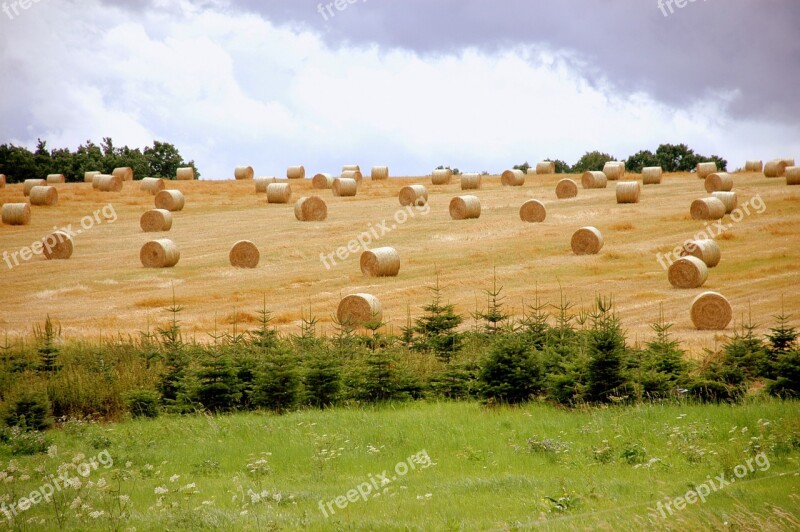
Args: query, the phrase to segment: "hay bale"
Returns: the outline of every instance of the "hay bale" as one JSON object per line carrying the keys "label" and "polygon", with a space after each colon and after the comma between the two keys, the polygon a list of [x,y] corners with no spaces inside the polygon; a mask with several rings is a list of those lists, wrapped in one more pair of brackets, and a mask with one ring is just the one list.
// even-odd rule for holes
{"label": "hay bale", "polygon": [[176,180],[195,180],[195,171],[193,167],[183,167],[177,169],[176,174]]}
{"label": "hay bale", "polygon": [[744,172],[763,172],[763,162],[760,160],[749,160],[745,162]]}
{"label": "hay bale", "polygon": [[703,239],[701,240],[693,240],[684,244],[680,254],[683,257],[693,256],[704,262],[709,269],[717,266],[721,259],[721,251],[716,241],[709,239]]}
{"label": "hay bale", "polygon": [[165,189],[166,184],[165,180],[160,178],[144,177],[140,182],[140,191],[144,191],[154,195],[161,191]]}
{"label": "hay bale", "polygon": [[23,193],[25,197],[29,196],[32,188],[38,186],[47,186],[46,180],[42,179],[26,179],[23,183]]}
{"label": "hay bale", "polygon": [[520,219],[525,222],[534,223],[539,223],[544,221],[546,217],[546,209],[543,203],[535,199],[531,199],[523,203],[519,211]]}
{"label": "hay bale", "polygon": [[7,180],[5,175],[4,174],[0,174],[0,188],[4,188],[6,186],[6,182]]}
{"label": "hay bale", "polygon": [[30,223],[31,213],[30,205],[27,203],[7,203],[2,205],[2,223],[8,225],[27,225]]}
{"label": "hay bale", "polygon": [[446,185],[450,183],[453,174],[451,169],[446,168],[444,169],[435,169],[432,174],[432,185]]}
{"label": "hay bale", "polygon": [[84,173],[84,182],[89,183],[93,183],[93,179],[95,175],[99,175],[102,173],[98,171],[88,171]]}
{"label": "hay bale", "polygon": [[371,178],[373,181],[380,180],[385,180],[389,178],[389,166],[373,166],[371,170]]}
{"label": "hay bale", "polygon": [[289,183],[272,183],[267,185],[266,189],[267,201],[268,203],[283,204],[289,203],[291,196],[291,189]]}
{"label": "hay bale", "polygon": [[305,170],[304,166],[300,165],[298,166],[291,166],[287,168],[287,179],[305,179]]}
{"label": "hay bale", "polygon": [[787,185],[800,185],[800,166],[791,166],[786,168],[785,172],[786,182]]}
{"label": "hay bale", "polygon": [[342,168],[342,173],[344,173],[350,171],[356,171],[360,172],[360,166],[358,165],[344,165]]}
{"label": "hay bale", "polygon": [[398,252],[393,247],[383,247],[365,251],[361,254],[360,261],[360,267],[363,274],[369,277],[393,277],[398,275],[400,268],[400,257]]}
{"label": "hay bale", "polygon": [[786,169],[789,165],[785,160],[778,159],[767,162],[764,168],[764,173],[765,177],[771,178],[784,177]]}
{"label": "hay bale", "polygon": [[277,179],[274,177],[258,177],[254,179],[256,193],[266,193],[268,185],[277,182]]}
{"label": "hay bale", "polygon": [[731,191],[733,188],[733,179],[730,174],[723,172],[717,172],[708,175],[705,180],[705,190],[710,193],[717,191]]}
{"label": "hay bale", "polygon": [[257,268],[260,258],[260,253],[257,247],[252,241],[243,240],[235,243],[229,253],[229,259],[231,266],[239,268]]}
{"label": "hay bale", "polygon": [[109,175],[111,174],[105,174],[99,173],[92,176],[92,185],[93,189],[99,190],[99,185],[102,177],[113,177]]}
{"label": "hay bale", "polygon": [[726,328],[732,319],[732,309],[730,304],[726,298],[718,293],[709,291],[698,295],[693,301],[691,305],[691,319],[695,327],[699,330],[722,330]]}
{"label": "hay bale", "polygon": [[645,167],[642,171],[642,175],[643,185],[660,184],[662,180],[663,170],[659,165],[658,167]]}
{"label": "hay bale", "polygon": [[726,214],[729,214],[738,207],[738,198],[736,192],[724,191],[719,192],[712,192],[712,196],[720,200],[725,206],[726,210]]}
{"label": "hay bale", "polygon": [[250,166],[241,166],[235,168],[234,173],[235,180],[252,180],[254,177],[254,169]]}
{"label": "hay bale", "polygon": [[475,190],[481,188],[481,176],[476,173],[469,173],[465,174],[462,174],[460,178],[461,190]]}
{"label": "hay bale", "polygon": [[154,209],[144,213],[140,218],[140,226],[143,232],[158,232],[169,231],[172,226],[172,216],[171,212],[165,209]]}
{"label": "hay bale", "polygon": [[480,217],[481,211],[481,205],[478,196],[468,195],[453,198],[449,205],[449,212],[452,219],[455,220],[476,219]]}
{"label": "hay bale", "polygon": [[718,170],[715,162],[712,161],[708,162],[702,162],[697,164],[696,169],[696,173],[699,179],[704,179],[710,174],[718,172]]}
{"label": "hay bale", "polygon": [[578,187],[576,182],[568,178],[566,178],[561,180],[557,183],[555,192],[558,199],[567,199],[576,197],[578,193]]}
{"label": "hay bale", "polygon": [[111,175],[119,177],[122,181],[132,181],[134,178],[134,173],[132,167],[118,167],[113,170]]}
{"label": "hay bale", "polygon": [[93,179],[93,187],[95,180],[97,181],[97,190],[104,192],[118,192],[122,190],[123,186],[123,181],[119,175],[112,175],[98,174]]}
{"label": "hay bale", "polygon": [[591,226],[587,226],[576,231],[571,238],[571,248],[576,255],[582,255],[597,254],[602,248],[604,244],[604,239],[602,233],[596,228]]}
{"label": "hay bale", "polygon": [[640,193],[641,189],[639,181],[624,181],[616,183],[616,199],[618,204],[638,203],[640,198]]}
{"label": "hay bale", "polygon": [[342,324],[351,326],[358,325],[362,325],[369,322],[378,322],[382,321],[382,307],[380,301],[374,296],[370,294],[360,293],[347,296],[341,300],[337,310],[337,320]]}
{"label": "hay bale", "polygon": [[74,249],[73,241],[69,234],[63,231],[56,231],[43,238],[42,243],[43,243],[42,252],[46,259],[51,260],[67,260],[72,256]]}
{"label": "hay bale", "polygon": [[333,195],[340,197],[351,197],[356,196],[358,188],[358,183],[355,179],[349,178],[338,178],[334,180],[332,187]]}
{"label": "hay bale", "polygon": [[30,192],[30,199],[31,205],[40,206],[55,206],[58,202],[58,193],[55,187],[51,186],[34,186]]}
{"label": "hay bale", "polygon": [[62,174],[51,174],[47,175],[46,180],[48,184],[62,184],[66,182],[66,177]]}
{"label": "hay bale", "polygon": [[342,172],[340,179],[349,179],[354,180],[357,184],[361,182],[363,178],[363,176],[360,170],[349,170]]}
{"label": "hay bale", "polygon": [[614,181],[621,179],[625,174],[625,163],[620,161],[609,161],[604,164],[603,171],[607,178],[607,180]]}
{"label": "hay bale", "polygon": [[324,221],[327,217],[327,206],[324,200],[317,196],[301,197],[295,205],[294,211],[296,218],[300,221]]}
{"label": "hay bale", "polygon": [[173,212],[183,210],[185,203],[185,199],[183,193],[177,190],[162,190],[155,195],[155,207],[159,209],[164,209]]}
{"label": "hay bale", "polygon": [[312,187],[315,189],[331,189],[333,185],[335,178],[329,174],[325,173],[317,173],[312,179]]}
{"label": "hay bale", "polygon": [[159,239],[145,243],[140,250],[140,260],[143,266],[147,268],[167,268],[175,266],[178,262],[180,258],[180,253],[177,247],[173,241],[168,239]]}
{"label": "hay bale", "polygon": [[719,199],[714,197],[698,199],[692,202],[690,209],[691,218],[697,220],[715,220],[723,218],[726,213],[726,208],[724,203]]}
{"label": "hay bale", "polygon": [[581,182],[584,189],[598,189],[607,187],[607,177],[602,171],[586,171],[582,176]]}
{"label": "hay bale", "polygon": [[555,161],[543,161],[538,163],[537,162],[535,173],[538,175],[556,174]]}
{"label": "hay bale", "polygon": [[668,278],[671,285],[676,288],[683,289],[691,289],[701,287],[707,279],[708,275],[708,269],[705,263],[696,257],[692,256],[685,256],[674,261],[670,266],[668,272]]}
{"label": "hay bale", "polygon": [[418,185],[411,185],[403,187],[400,191],[399,196],[399,201],[402,206],[424,206],[428,200],[428,192],[426,186],[417,184]]}
{"label": "hay bale", "polygon": [[525,175],[522,171],[517,169],[511,170],[505,170],[501,175],[501,184],[504,186],[520,186],[524,185],[525,181]]}

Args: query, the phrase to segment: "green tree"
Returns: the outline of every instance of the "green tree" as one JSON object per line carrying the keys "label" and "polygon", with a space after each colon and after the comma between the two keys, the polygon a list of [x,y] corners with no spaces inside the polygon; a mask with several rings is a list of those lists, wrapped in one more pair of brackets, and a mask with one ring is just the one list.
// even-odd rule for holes
{"label": "green tree", "polygon": [[588,171],[602,171],[606,162],[616,160],[612,155],[598,151],[593,151],[591,152],[586,152],[576,163],[572,168],[572,173],[582,173]]}
{"label": "green tree", "polygon": [[253,393],[253,402],[255,406],[269,409],[278,413],[283,413],[295,407],[299,398],[300,377],[295,356],[290,349],[282,347],[273,351],[263,363],[256,381]]}
{"label": "green tree", "polygon": [[623,360],[626,350],[624,334],[621,329],[620,321],[613,309],[613,301],[602,297],[598,297],[593,311],[590,316],[591,326],[589,333],[588,394],[591,400],[598,402],[608,402],[626,382],[623,372]]}
{"label": "green tree", "polygon": [[34,335],[38,342],[37,353],[39,357],[39,370],[48,373],[54,373],[62,367],[58,364],[59,350],[55,344],[61,333],[61,328],[54,326],[48,314],[43,328],[37,324],[34,329]]}
{"label": "green tree", "polygon": [[656,155],[648,150],[642,150],[628,157],[626,161],[626,170],[633,173],[641,173],[643,168],[646,167],[659,166],[659,161]]}
{"label": "green tree", "polygon": [[699,160],[698,155],[686,145],[682,144],[675,145],[671,144],[661,144],[657,149],[655,154],[658,161],[657,165],[662,167],[663,171],[668,172],[689,172],[694,171]]}
{"label": "green tree", "polygon": [[204,352],[200,362],[200,367],[197,372],[198,387],[195,391],[195,400],[210,412],[227,412],[233,410],[238,404],[241,397],[240,386],[236,369],[230,357],[215,348],[211,347]]}
{"label": "green tree", "polygon": [[544,160],[550,162],[555,162],[555,173],[557,174],[570,173],[572,170],[569,164],[562,160],[558,159],[552,159],[548,158]]}
{"label": "green tree", "polygon": [[433,294],[433,299],[431,303],[423,307],[425,314],[415,320],[414,332],[418,336],[414,338],[413,349],[432,352],[443,361],[448,362],[453,355],[461,346],[461,336],[457,331],[458,326],[462,323],[463,318],[455,313],[453,304],[443,304],[438,276],[434,287],[429,287]]}
{"label": "green tree", "polygon": [[796,328],[788,326],[792,315],[787,315],[782,312],[774,317],[778,322],[777,326],[770,329],[770,333],[766,335],[768,341],[767,352],[767,359],[765,371],[765,376],[772,379],[776,378],[778,361],[788,353],[793,350],[797,349],[797,339],[799,334]]}
{"label": "green tree", "polygon": [[524,163],[515,165],[514,164],[513,169],[521,170],[524,174],[527,174],[527,172],[531,166],[526,160]]}
{"label": "green tree", "polygon": [[527,342],[519,335],[505,335],[497,338],[492,346],[488,356],[484,362],[480,372],[481,391],[484,399],[506,404],[514,404],[526,401],[542,389],[542,371],[540,362],[535,352]]}
{"label": "green tree", "polygon": [[338,402],[342,384],[342,371],[340,362],[329,353],[319,350],[311,355],[308,360],[303,377],[306,404],[319,408],[333,405]]}

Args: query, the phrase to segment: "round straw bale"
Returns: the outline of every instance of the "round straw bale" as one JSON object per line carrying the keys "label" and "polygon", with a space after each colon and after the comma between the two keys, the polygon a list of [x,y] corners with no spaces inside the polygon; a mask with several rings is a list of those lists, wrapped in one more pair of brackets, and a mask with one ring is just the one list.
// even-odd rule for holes
{"label": "round straw bale", "polygon": [[47,184],[46,180],[42,179],[26,179],[23,183],[23,193],[25,197],[29,196],[32,188],[36,186],[46,186]]}
{"label": "round straw bale", "polygon": [[370,294],[360,293],[347,296],[341,300],[337,310],[337,318],[340,323],[352,326],[382,320],[382,309],[380,301],[374,296]]}
{"label": "round straw bale", "polygon": [[696,257],[692,256],[685,256],[674,261],[670,266],[668,272],[668,279],[672,286],[676,288],[683,289],[699,288],[704,284],[708,276],[708,269],[705,263]]}
{"label": "round straw bale", "polygon": [[641,189],[639,181],[621,181],[616,184],[616,199],[618,204],[638,203],[640,198],[640,193]]}
{"label": "round straw bale", "polygon": [[765,177],[771,178],[782,177],[785,175],[785,171],[788,165],[786,161],[778,159],[767,162],[764,168],[764,173]]}
{"label": "round straw bale", "polygon": [[55,187],[51,186],[36,186],[31,189],[30,194],[30,199],[31,205],[42,206],[55,206],[58,202],[58,193]]}
{"label": "round straw bale", "polygon": [[721,251],[716,241],[711,239],[702,239],[700,240],[693,240],[685,243],[680,254],[683,257],[692,256],[701,260],[709,269],[717,266],[721,259]]}
{"label": "round straw bale", "polygon": [[607,179],[613,181],[621,179],[625,174],[625,167],[624,162],[616,161],[609,161],[604,164],[603,173],[606,175]]}
{"label": "round straw bale", "polygon": [[48,184],[58,184],[65,183],[66,179],[64,175],[62,174],[49,174],[51,175],[47,175],[46,180]]}
{"label": "round straw bale", "polygon": [[329,174],[325,173],[317,173],[312,179],[312,187],[315,189],[331,189],[334,181],[334,177]]}
{"label": "round straw bale", "polygon": [[656,184],[660,184],[662,179],[663,171],[659,165],[658,167],[647,167],[643,168],[642,173],[642,179],[644,185]]}
{"label": "round straw bale", "polygon": [[709,175],[718,171],[717,167],[715,162],[711,161],[712,162],[704,162],[698,163],[696,167],[696,171],[698,178],[705,179]]}
{"label": "round straw bale", "polygon": [[300,165],[298,166],[291,166],[287,168],[287,179],[305,179],[305,170],[304,166]]}
{"label": "round straw bale", "polygon": [[193,167],[184,167],[176,169],[176,180],[195,180],[195,171]]}
{"label": "round straw bale", "polygon": [[99,190],[99,185],[102,177],[113,177],[108,174],[96,173],[98,174],[93,175],[92,178],[92,185],[93,189]]}
{"label": "round straw bale", "polygon": [[229,259],[232,266],[239,268],[257,268],[260,258],[260,253],[256,245],[252,242],[246,240],[242,240],[235,243],[231,249],[229,255]]}
{"label": "round straw bale", "polygon": [[415,184],[417,185],[409,185],[402,188],[399,194],[399,201],[402,206],[422,206],[426,204],[428,200],[428,193],[427,188],[423,185]]}
{"label": "round straw bale", "polygon": [[0,174],[0,188],[4,188],[6,185],[6,177],[4,174]]}
{"label": "round straw bale", "polygon": [[132,167],[118,167],[113,170],[111,175],[119,176],[122,181],[132,181],[134,178],[134,173]]}
{"label": "round straw bale", "polygon": [[384,180],[389,178],[389,166],[373,166],[371,170],[371,178],[373,181],[378,180]]}
{"label": "round straw bale", "polygon": [[521,220],[525,222],[536,223],[543,222],[546,217],[546,209],[543,203],[535,199],[531,199],[522,204],[519,213]]}
{"label": "round straw bale", "polygon": [[349,170],[342,172],[341,179],[351,179],[358,183],[362,181],[363,177],[362,173],[358,170]]}
{"label": "round straw bale", "polygon": [[536,164],[536,174],[542,175],[543,174],[555,174],[555,161],[543,161]]}
{"label": "round straw bale", "polygon": [[522,171],[517,169],[511,170],[505,170],[501,175],[501,184],[504,186],[520,186],[524,185],[525,181],[525,175]]}
{"label": "round straw bale", "polygon": [[582,176],[581,182],[584,189],[592,189],[607,188],[607,176],[601,171],[586,171]]}
{"label": "round straw bale", "polygon": [[693,301],[691,307],[691,319],[695,327],[699,330],[722,330],[726,328],[732,319],[732,309],[730,304],[726,298],[718,293],[709,291],[698,295]]}
{"label": "round straw bale", "polygon": [[94,180],[97,180],[97,189],[102,192],[118,192],[122,190],[123,186],[123,180],[117,175],[111,175],[99,174],[93,178],[93,187],[94,185]]}
{"label": "round straw bale", "polygon": [[183,210],[185,203],[185,199],[183,193],[177,190],[162,190],[155,195],[155,207],[159,209],[164,209],[173,212]]}
{"label": "round straw bale", "polygon": [[267,185],[266,189],[267,199],[268,203],[284,204],[289,203],[291,196],[291,189],[289,183],[272,183]]}
{"label": "round straw bale", "polygon": [[476,219],[480,217],[481,211],[480,199],[476,196],[470,195],[466,195],[453,198],[449,205],[449,210],[451,218],[455,220]]}
{"label": "round straw bale", "polygon": [[571,239],[571,248],[576,255],[582,255],[597,254],[602,248],[604,244],[604,239],[602,233],[594,227],[588,226],[575,231]]}
{"label": "round straw bale", "polygon": [[481,176],[476,173],[469,173],[465,174],[462,174],[460,178],[461,190],[473,190],[481,188]]}
{"label": "round straw bale", "polygon": [[723,218],[726,212],[725,204],[719,199],[714,197],[703,198],[693,201],[690,208],[690,214],[693,220],[715,220]]}
{"label": "round straw bale", "polygon": [[398,275],[400,268],[400,257],[398,252],[392,247],[383,247],[365,251],[361,254],[360,261],[360,267],[363,274],[370,277],[393,277]]}
{"label": "round straw bale", "polygon": [[717,172],[708,175],[705,180],[705,188],[707,192],[724,191],[731,191],[733,188],[733,180],[730,174],[723,172]]}
{"label": "round straw bale", "polygon": [[725,206],[726,210],[726,214],[730,214],[737,208],[738,204],[737,192],[723,191],[718,192],[712,192],[712,196],[722,201]]}
{"label": "round straw bale", "polygon": [[577,183],[571,179],[567,178],[562,179],[557,183],[555,192],[558,199],[567,199],[576,197],[578,193]]}
{"label": "round straw bale", "polygon": [[7,203],[2,205],[2,223],[9,225],[27,225],[30,223],[31,213],[30,205],[27,203]]}
{"label": "round straw bale", "polygon": [[324,221],[327,217],[327,206],[324,200],[317,196],[301,197],[295,205],[294,211],[296,218],[300,221]]}
{"label": "round straw bale", "polygon": [[357,195],[358,185],[357,180],[350,178],[338,178],[333,181],[332,190],[334,196],[345,197],[351,197]]}
{"label": "round straw bale", "polygon": [[800,166],[791,166],[786,168],[785,173],[786,181],[787,185],[800,185]]}
{"label": "round straw bale", "polygon": [[156,232],[169,231],[172,226],[172,215],[170,211],[163,209],[154,209],[144,213],[140,218],[140,226],[143,232]]}
{"label": "round straw bale", "polygon": [[795,159],[791,158],[786,158],[782,159],[779,159],[785,163],[787,167],[796,166],[795,161]]}
{"label": "round straw bale", "polygon": [[453,174],[451,169],[446,168],[444,169],[435,169],[432,174],[432,185],[445,185],[450,183]]}
{"label": "round straw bale", "polygon": [[234,172],[234,176],[236,180],[250,180],[254,178],[254,171],[252,166],[240,166],[235,168]]}
{"label": "round straw bale", "polygon": [[763,162],[760,160],[748,160],[745,164],[744,170],[747,172],[763,172]]}
{"label": "round straw bale", "polygon": [[98,171],[88,171],[84,173],[84,182],[88,183],[92,183],[93,181],[94,176],[102,173]]}
{"label": "round straw bale", "polygon": [[356,171],[360,172],[360,166],[358,165],[344,165],[342,168],[342,173],[350,171]]}
{"label": "round straw bale", "polygon": [[254,179],[256,193],[266,193],[268,185],[277,182],[277,179],[274,177],[258,177]]}
{"label": "round straw bale", "polygon": [[68,259],[72,256],[74,248],[73,241],[70,235],[63,231],[56,231],[47,235],[42,241],[43,245],[42,252],[46,259],[51,260],[64,260]]}
{"label": "round straw bale", "polygon": [[175,266],[178,262],[180,258],[180,253],[177,247],[173,241],[168,239],[160,239],[151,241],[143,245],[140,251],[140,260],[143,266],[147,268],[166,268]]}
{"label": "round straw bale", "polygon": [[154,195],[163,190],[164,190],[166,185],[165,180],[159,178],[145,177],[140,182],[140,191],[144,191]]}

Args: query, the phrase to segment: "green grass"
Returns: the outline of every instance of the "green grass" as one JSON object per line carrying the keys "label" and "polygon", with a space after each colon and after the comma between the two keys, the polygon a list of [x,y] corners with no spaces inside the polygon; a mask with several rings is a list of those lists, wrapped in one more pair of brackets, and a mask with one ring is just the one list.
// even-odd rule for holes
{"label": "green grass", "polygon": [[[568,411],[534,403],[520,408],[485,408],[473,403],[416,403],[359,409],[310,410],[279,416],[254,413],[219,417],[206,416],[172,417],[105,425],[73,422],[49,434],[51,454],[17,457],[1,456],[0,495],[7,505],[42,485],[42,473],[53,473],[80,453],[89,457],[107,449],[115,464],[90,473],[77,494],[85,507],[69,508],[77,493],[72,487],[59,494],[64,527],[86,529],[182,530],[213,529],[277,530],[471,530],[532,528],[563,529],[717,529],[727,525],[738,530],[788,530],[800,527],[800,414],[797,403],[762,400],[737,406],[682,405],[622,407]],[[735,467],[764,452],[751,473],[665,520],[654,512],[656,503],[684,495],[691,488],[721,474],[732,479]],[[387,470],[391,478],[395,465],[424,450],[432,461],[428,467],[423,463],[364,500],[359,499],[326,518],[319,507]],[[1,526],[29,529],[56,529],[57,504],[43,502]],[[119,495],[129,496],[129,503],[120,506]]]}

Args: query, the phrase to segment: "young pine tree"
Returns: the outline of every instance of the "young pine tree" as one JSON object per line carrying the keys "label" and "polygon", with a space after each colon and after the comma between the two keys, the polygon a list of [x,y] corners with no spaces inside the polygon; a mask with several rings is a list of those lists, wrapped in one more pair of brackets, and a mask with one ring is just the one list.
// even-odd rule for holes
{"label": "young pine tree", "polygon": [[279,413],[283,413],[293,408],[298,403],[299,395],[300,377],[295,354],[289,349],[280,347],[275,349],[263,363],[256,380],[252,399],[255,406],[269,409]]}
{"label": "young pine tree", "polygon": [[461,336],[457,331],[458,326],[462,323],[463,318],[455,313],[453,304],[442,304],[441,291],[437,274],[436,285],[430,288],[433,294],[433,299],[431,303],[423,307],[425,314],[415,320],[414,332],[417,336],[413,343],[413,349],[431,352],[440,359],[447,363],[461,346]]}
{"label": "young pine tree", "polygon": [[58,371],[61,367],[58,363],[59,349],[55,344],[61,332],[60,326],[55,327],[48,314],[43,328],[37,324],[34,329],[34,334],[38,343],[37,352],[39,359],[39,371],[52,374]]}
{"label": "young pine tree", "polygon": [[613,310],[613,301],[598,296],[594,310],[590,316],[592,326],[589,333],[588,391],[590,400],[598,402],[610,402],[613,396],[626,382],[623,372],[623,360],[626,351],[625,340],[618,317]]}

